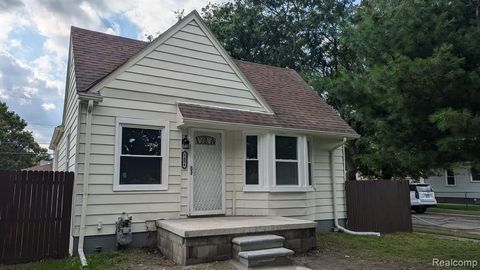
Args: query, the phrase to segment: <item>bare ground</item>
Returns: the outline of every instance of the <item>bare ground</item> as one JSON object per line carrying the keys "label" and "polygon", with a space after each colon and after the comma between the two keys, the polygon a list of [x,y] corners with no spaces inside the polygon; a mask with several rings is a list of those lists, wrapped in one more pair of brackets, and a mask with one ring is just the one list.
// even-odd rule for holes
{"label": "bare ground", "polygon": [[205,264],[201,264],[182,268],[181,266],[177,266],[171,261],[166,258],[156,249],[152,248],[153,249],[132,249],[125,252],[129,253],[125,256],[126,259],[122,262],[122,266],[128,269],[148,270],[152,269],[159,270],[167,269],[166,270],[186,269],[195,270],[211,269],[226,270],[234,270],[235,268],[227,262],[217,262]]}
{"label": "bare ground", "polygon": [[370,259],[364,259],[350,255],[329,250],[315,250],[305,254],[292,257],[292,259],[295,265],[301,266],[313,269],[330,270],[345,270],[343,269],[368,270],[393,269],[417,269],[414,267],[397,262],[387,261],[374,261]]}

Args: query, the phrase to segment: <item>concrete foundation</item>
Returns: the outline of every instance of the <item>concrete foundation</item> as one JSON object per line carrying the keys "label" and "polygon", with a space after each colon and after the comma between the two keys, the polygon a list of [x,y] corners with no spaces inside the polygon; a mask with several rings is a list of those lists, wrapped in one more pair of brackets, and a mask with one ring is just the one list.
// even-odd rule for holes
{"label": "concrete foundation", "polygon": [[[115,234],[109,234],[106,235],[85,236],[84,245],[84,251],[87,255],[95,252],[117,250],[116,244],[117,242]],[[156,232],[140,232],[132,234],[132,242],[128,247],[155,247],[156,243]],[[73,255],[76,256],[78,255],[78,237],[73,237]]]}
{"label": "concrete foundation", "polygon": [[[330,220],[320,220],[314,221],[317,223],[316,230],[317,228],[317,232],[329,232],[334,231],[335,228],[333,219],[328,219]],[[341,226],[346,227],[347,219],[339,219],[338,221]]]}

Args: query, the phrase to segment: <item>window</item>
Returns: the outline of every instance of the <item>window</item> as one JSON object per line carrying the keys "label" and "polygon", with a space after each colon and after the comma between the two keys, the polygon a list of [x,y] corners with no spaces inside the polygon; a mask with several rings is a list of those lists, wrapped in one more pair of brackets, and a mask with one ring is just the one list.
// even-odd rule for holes
{"label": "window", "polygon": [[431,186],[427,185],[417,185],[417,190],[420,192],[431,192],[434,190],[432,190]]}
{"label": "window", "polygon": [[454,170],[450,169],[447,169],[445,173],[446,179],[446,184],[449,186],[455,186],[456,184]]}
{"label": "window", "polygon": [[119,119],[117,122],[117,134],[115,174],[114,190],[165,190],[167,187],[167,175],[168,165],[166,153],[168,153],[168,122],[143,120],[139,119]]}
{"label": "window", "polygon": [[244,134],[244,146],[245,151],[244,156],[244,173],[245,177],[243,191],[248,192],[304,192],[313,190],[310,179],[313,179],[312,172],[312,159],[313,155],[310,150],[311,146],[306,136],[286,135],[276,135],[271,133],[249,134]]}
{"label": "window", "polygon": [[245,169],[245,185],[259,185],[259,169],[258,140],[258,136],[248,135],[246,138],[246,146]]}
{"label": "window", "polygon": [[298,152],[297,137],[277,136],[275,138],[275,157],[276,179],[276,185],[299,185],[298,168]]}
{"label": "window", "polygon": [[470,173],[471,171],[471,181],[474,182],[480,182],[480,171],[474,168],[471,168]]}

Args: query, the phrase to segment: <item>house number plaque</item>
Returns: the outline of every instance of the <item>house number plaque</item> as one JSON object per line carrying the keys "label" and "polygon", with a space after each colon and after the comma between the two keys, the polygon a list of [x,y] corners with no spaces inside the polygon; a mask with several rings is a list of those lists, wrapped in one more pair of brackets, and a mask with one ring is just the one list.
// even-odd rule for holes
{"label": "house number plaque", "polygon": [[198,136],[195,138],[196,144],[211,145],[215,145],[216,143],[216,139],[214,137],[210,136]]}
{"label": "house number plaque", "polygon": [[182,169],[187,169],[188,165],[188,152],[186,151],[182,151],[181,160],[181,165]]}

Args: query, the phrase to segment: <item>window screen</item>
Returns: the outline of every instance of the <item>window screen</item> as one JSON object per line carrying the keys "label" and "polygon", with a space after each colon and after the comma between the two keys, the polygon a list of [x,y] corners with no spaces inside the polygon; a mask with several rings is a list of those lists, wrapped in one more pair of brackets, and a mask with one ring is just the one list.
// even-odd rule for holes
{"label": "window screen", "polygon": [[455,182],[455,178],[454,171],[450,169],[447,169],[446,172],[446,177],[447,185],[453,185],[457,184]]}
{"label": "window screen", "polygon": [[259,171],[258,148],[258,136],[246,136],[246,146],[245,169],[245,181],[246,185],[259,185]]}
{"label": "window screen", "polygon": [[153,129],[129,127],[122,127],[122,137],[120,161],[120,174],[119,184],[124,185],[153,184],[161,184],[162,182],[161,176],[162,168],[161,139],[162,135],[162,129]]}
{"label": "window screen", "polygon": [[275,138],[276,176],[276,185],[299,185],[298,172],[298,150],[297,137],[280,136],[276,136]]}

